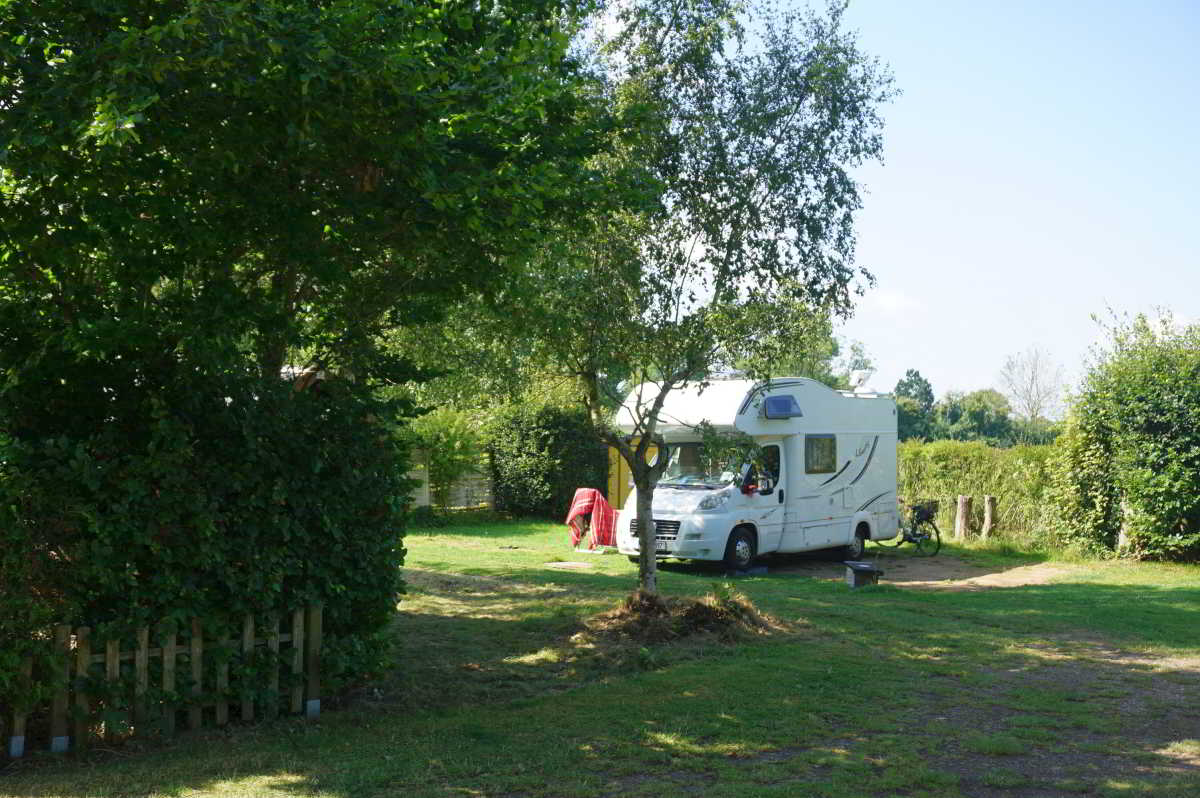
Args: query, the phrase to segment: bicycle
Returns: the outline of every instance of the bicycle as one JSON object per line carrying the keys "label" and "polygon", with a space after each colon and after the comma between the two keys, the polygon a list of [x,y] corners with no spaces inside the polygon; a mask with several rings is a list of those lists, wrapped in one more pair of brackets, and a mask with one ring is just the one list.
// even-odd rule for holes
{"label": "bicycle", "polygon": [[906,542],[915,544],[917,556],[935,556],[941,548],[940,533],[933,520],[937,513],[938,504],[935,500],[909,505],[907,522],[900,525],[900,534],[889,540],[876,541],[878,545],[889,547],[898,547]]}

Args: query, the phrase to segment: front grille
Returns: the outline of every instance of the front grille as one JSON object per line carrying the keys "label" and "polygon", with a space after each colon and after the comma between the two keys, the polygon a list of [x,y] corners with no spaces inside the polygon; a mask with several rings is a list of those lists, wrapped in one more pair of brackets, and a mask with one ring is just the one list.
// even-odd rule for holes
{"label": "front grille", "polygon": [[[681,523],[680,521],[654,519],[655,533],[655,539],[658,541],[673,541],[677,538]],[[639,528],[637,518],[631,520],[630,525],[630,531],[633,536],[637,537]]]}

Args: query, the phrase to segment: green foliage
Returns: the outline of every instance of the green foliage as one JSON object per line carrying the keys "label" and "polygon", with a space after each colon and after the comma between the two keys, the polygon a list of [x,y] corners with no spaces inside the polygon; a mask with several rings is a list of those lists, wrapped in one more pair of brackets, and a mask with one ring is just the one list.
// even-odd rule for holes
{"label": "green foliage", "polygon": [[[549,225],[574,213],[600,125],[567,52],[563,4],[508,0],[483,5],[357,0],[324,3],[48,0],[0,4],[0,515],[0,690],[13,690],[12,660],[51,620],[114,628],[281,610],[316,599],[326,601],[326,673],[337,679],[361,673],[379,661],[381,630],[393,613],[399,580],[404,451],[379,430],[401,410],[374,400],[372,387],[416,376],[402,356],[379,350],[382,329],[439,317],[448,302],[469,292],[489,293],[505,283],[506,264],[537,246]],[[294,393],[278,379],[285,364],[312,362],[345,370],[317,392]]]}
{"label": "green foliage", "polygon": [[422,506],[412,507],[407,516],[407,527],[411,529],[429,529],[447,527],[451,520],[446,514],[436,512],[432,506]]}
{"label": "green foliage", "polygon": [[548,224],[570,213],[586,180],[582,160],[595,149],[594,120],[577,88],[580,77],[567,55],[560,3],[510,0],[481,5],[362,0],[299,4],[285,0],[166,2],[0,2],[0,251],[7,263],[0,286],[21,290],[25,313],[77,348],[90,348],[119,334],[129,347],[207,341],[252,347],[265,376],[277,375],[296,350],[359,374],[387,374],[392,359],[377,356],[374,337],[386,325],[434,317],[456,296],[503,285],[504,261],[538,244]]}
{"label": "green foliage", "polygon": [[1040,445],[1052,443],[1061,431],[1060,425],[1040,417],[1027,418],[1015,417],[1008,399],[997,391],[988,389],[965,393],[950,392],[939,402],[935,403],[932,386],[917,370],[909,369],[894,389],[898,412],[898,433],[900,440],[980,440],[995,446],[1011,446],[1019,444]]}
{"label": "green foliage", "polygon": [[932,413],[934,405],[934,395],[931,383],[926,379],[916,369],[908,369],[904,377],[895,385],[894,394],[897,398],[904,397],[912,399],[915,403],[915,409],[927,416]]}
{"label": "green foliage", "polygon": [[1111,329],[1111,347],[1098,355],[1073,406],[1062,451],[1055,470],[1056,511],[1064,534],[1098,547],[1112,548],[1123,530],[1126,552],[1138,557],[1185,560],[1200,558],[1200,324],[1178,329],[1167,320],[1155,326],[1142,316],[1129,323],[1119,323]]}
{"label": "green foliage", "polygon": [[761,469],[761,449],[752,437],[738,431],[728,431],[715,429],[708,421],[702,421],[698,429],[701,439],[699,454],[703,474],[720,474],[724,470],[736,470],[744,463],[751,463]]}
{"label": "green foliage", "polygon": [[961,442],[944,440],[930,443],[908,441],[898,446],[898,494],[909,502],[931,499],[938,500],[940,515],[937,522],[945,531],[952,526],[956,497],[961,494],[974,496],[972,525],[977,529],[981,527],[983,512],[982,496],[997,496],[997,533],[1039,541],[1044,506],[1049,483],[1047,460],[1052,454],[1049,446],[992,447],[980,441]]}
{"label": "green foliage", "polygon": [[730,349],[740,353],[733,361],[734,368],[761,378],[789,376],[809,377],[840,391],[850,389],[853,372],[861,370],[870,371],[874,367],[861,342],[840,340],[833,332],[834,309],[821,305],[814,305],[802,290],[794,293],[784,292],[769,306],[749,305],[729,315],[725,322],[742,331],[736,335],[745,340]]}
{"label": "green foliage", "polygon": [[[86,433],[9,437],[0,456],[0,506],[5,508],[0,559],[5,577],[0,595],[4,656],[27,649],[35,638],[45,640],[50,622],[92,626],[98,638],[161,622],[183,628],[194,617],[232,629],[244,613],[285,612],[317,600],[325,603],[326,647],[322,666],[332,683],[355,677],[380,666],[383,636],[401,589],[402,511],[409,482],[401,476],[403,454],[371,419],[386,410],[354,386],[333,384],[301,394],[277,380],[229,376],[225,380],[167,385],[145,402],[140,427],[131,411]],[[5,661],[0,686],[11,685],[10,662]]]}
{"label": "green foliage", "polygon": [[926,440],[931,437],[932,425],[931,414],[924,413],[918,400],[908,396],[896,396],[897,412],[897,432],[900,441],[919,440]]}
{"label": "green foliage", "polygon": [[1067,421],[1064,433],[1057,440],[1048,466],[1050,475],[1045,512],[1045,525],[1059,544],[1094,554],[1112,553],[1116,550],[1121,520],[1120,497],[1114,478],[1114,439],[1094,398],[1084,394],[1077,399]]}
{"label": "green foliage", "polygon": [[[650,464],[645,457],[649,445],[662,445],[657,416],[668,393],[751,356],[793,315],[791,301],[841,316],[848,314],[855,284],[872,278],[854,263],[853,220],[862,198],[853,170],[882,153],[880,106],[892,96],[890,78],[842,26],[840,6],[824,13],[788,10],[767,2],[744,5],[722,1],[680,5],[672,0],[640,0],[619,6],[606,25],[596,25],[592,64],[598,77],[597,90],[621,125],[593,165],[612,188],[610,204],[596,207],[581,224],[565,227],[507,293],[509,316],[560,374],[580,379],[582,399],[599,431],[631,467],[646,552],[651,546],[648,507],[666,459]],[[630,385],[655,385],[634,413],[635,445],[608,424],[612,400],[622,401],[614,374]],[[639,576],[643,591],[656,594],[654,557],[644,557]]]}
{"label": "green foliage", "polygon": [[608,450],[600,441],[586,413],[582,410],[547,406],[517,405],[498,412],[490,428],[488,448],[490,457],[495,506],[498,510],[559,520],[565,516],[576,489],[580,487],[591,487],[606,491],[608,471]]}
{"label": "green foliage", "polygon": [[483,437],[474,420],[466,413],[446,407],[441,407],[412,421],[411,428],[414,444],[423,450],[428,464],[430,488],[434,504],[443,510],[448,508],[451,490],[458,480],[479,470],[483,454]]}
{"label": "green foliage", "polygon": [[931,432],[932,439],[971,440],[984,441],[995,446],[1012,446],[1016,441],[1010,406],[1007,399],[996,390],[984,389],[964,394],[950,392],[935,406]]}
{"label": "green foliage", "polygon": [[898,436],[901,441],[917,439],[927,440],[933,437],[934,417],[934,396],[931,384],[916,369],[909,369],[895,387],[894,394],[896,398],[898,415]]}

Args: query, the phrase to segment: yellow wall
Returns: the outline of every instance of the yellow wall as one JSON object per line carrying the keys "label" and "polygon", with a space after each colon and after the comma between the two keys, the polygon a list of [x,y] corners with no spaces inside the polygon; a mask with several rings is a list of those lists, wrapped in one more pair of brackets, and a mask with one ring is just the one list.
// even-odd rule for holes
{"label": "yellow wall", "polygon": [[[609,447],[608,500],[611,506],[617,509],[623,508],[625,502],[632,491],[632,478],[629,466],[615,447]],[[649,446],[646,455],[648,462],[653,462],[657,454],[657,447]],[[636,446],[638,442],[634,441],[631,445]]]}

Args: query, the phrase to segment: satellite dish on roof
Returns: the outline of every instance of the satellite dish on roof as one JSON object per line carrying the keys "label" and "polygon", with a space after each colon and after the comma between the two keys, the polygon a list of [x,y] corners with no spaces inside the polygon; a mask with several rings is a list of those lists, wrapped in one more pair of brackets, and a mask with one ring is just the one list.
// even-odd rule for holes
{"label": "satellite dish on roof", "polygon": [[856,391],[865,384],[868,379],[873,375],[874,370],[869,369],[851,371],[849,380],[852,390]]}

